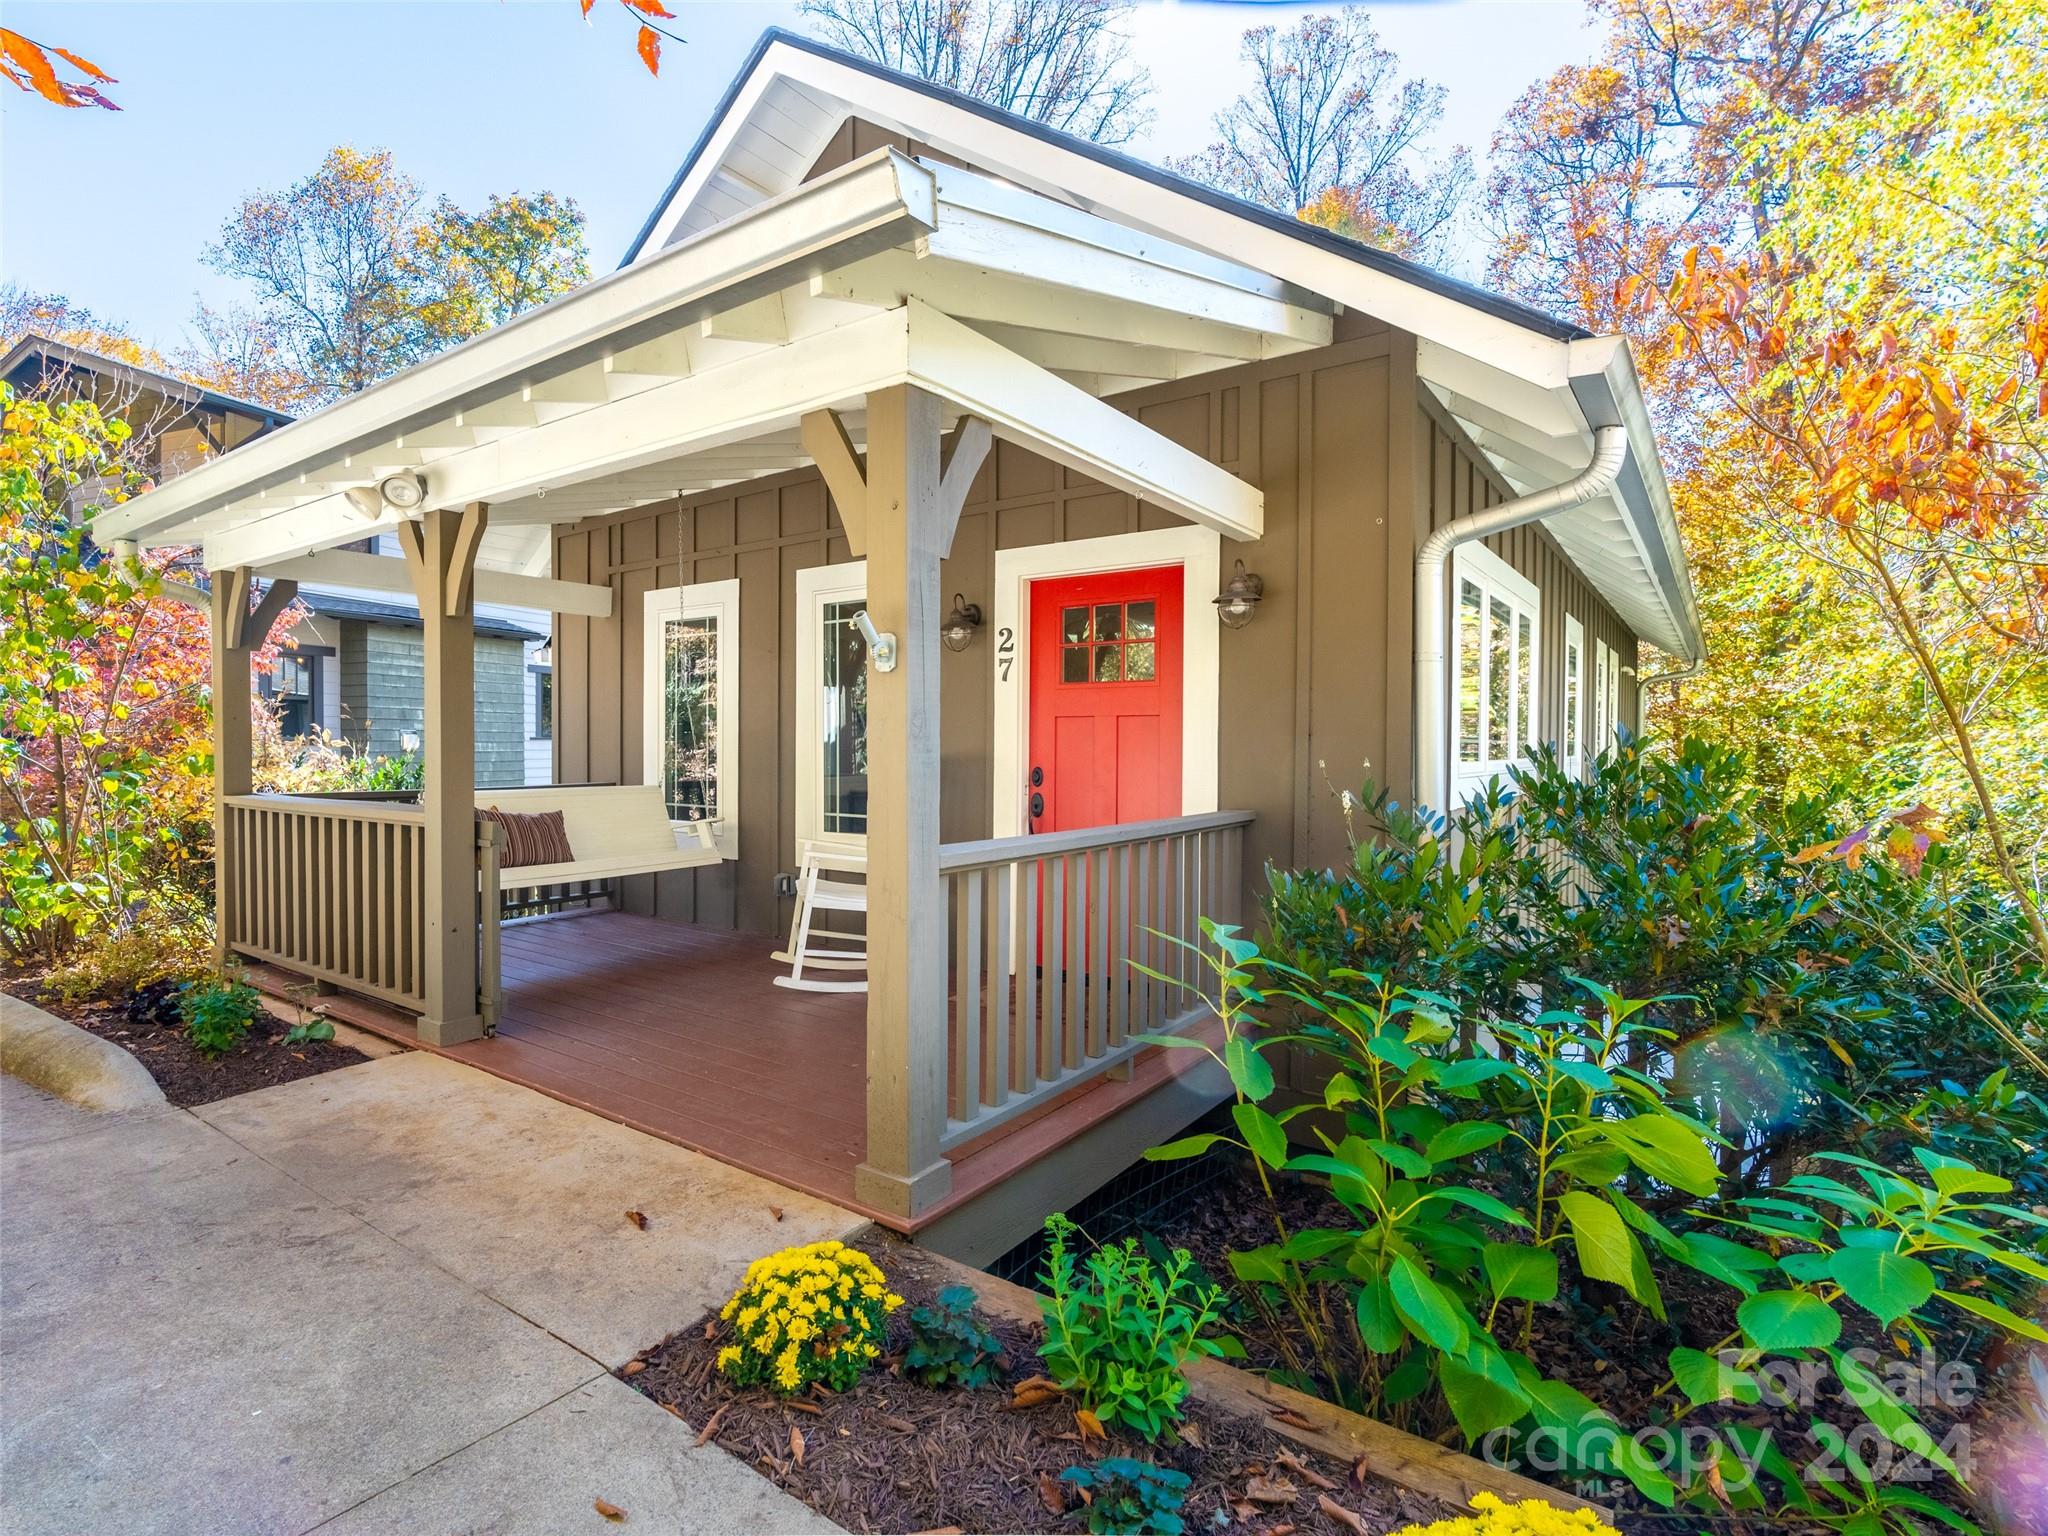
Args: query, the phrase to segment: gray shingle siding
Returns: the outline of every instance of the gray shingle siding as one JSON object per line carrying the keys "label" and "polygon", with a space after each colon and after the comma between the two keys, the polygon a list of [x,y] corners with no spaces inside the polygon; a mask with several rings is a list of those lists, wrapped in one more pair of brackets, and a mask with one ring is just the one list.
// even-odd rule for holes
{"label": "gray shingle siding", "polygon": [[[378,755],[401,753],[405,734],[423,735],[424,664],[422,635],[415,629],[348,622],[339,651],[343,734]],[[481,786],[511,786],[525,782],[524,658],[522,642],[516,639],[479,636],[476,641],[476,783]]]}

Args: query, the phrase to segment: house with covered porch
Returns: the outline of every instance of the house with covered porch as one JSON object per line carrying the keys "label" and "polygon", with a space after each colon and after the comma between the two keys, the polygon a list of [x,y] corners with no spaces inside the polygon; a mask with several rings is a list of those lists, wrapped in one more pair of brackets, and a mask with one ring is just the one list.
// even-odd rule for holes
{"label": "house with covered porch", "polygon": [[[268,980],[309,979],[332,1010],[834,1200],[966,1257],[993,1255],[1225,1095],[1202,1053],[1145,1047],[1140,1035],[1208,1027],[1198,964],[1166,939],[1253,917],[1265,867],[1337,862],[1348,846],[1337,786],[1373,776],[1425,804],[1470,792],[1545,741],[1580,765],[1639,714],[1646,670],[1682,671],[1702,654],[1693,595],[1629,349],[1440,275],[806,40],[771,32],[747,62],[617,272],[98,517],[102,542],[198,545],[215,580],[220,941]],[[350,587],[415,596],[424,622],[426,789],[406,802],[250,795],[245,693],[267,614],[334,563]],[[554,787],[480,795],[474,782],[473,609],[480,597],[552,614]],[[865,926],[859,967],[792,972],[813,922]],[[537,850],[478,811],[562,810],[562,838]],[[819,873],[855,912],[798,910]],[[581,915],[519,915],[596,893]],[[390,534],[397,558],[343,551]]]}

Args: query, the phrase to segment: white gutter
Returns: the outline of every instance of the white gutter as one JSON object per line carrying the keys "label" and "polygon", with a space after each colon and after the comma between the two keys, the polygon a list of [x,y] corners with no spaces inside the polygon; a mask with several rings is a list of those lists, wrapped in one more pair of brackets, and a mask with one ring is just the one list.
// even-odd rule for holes
{"label": "white gutter", "polygon": [[1415,577],[1416,644],[1415,683],[1417,737],[1416,804],[1448,806],[1448,682],[1446,661],[1449,615],[1445,568],[1451,551],[1462,544],[1534,522],[1585,503],[1612,490],[1628,458],[1629,439],[1626,427],[1611,424],[1595,428],[1593,457],[1585,469],[1569,480],[1437,528],[1423,543],[1416,558]]}
{"label": "white gutter", "polygon": [[[165,578],[161,582],[161,595],[209,613],[213,607],[211,593],[194,585]],[[141,546],[136,540],[122,539],[113,542],[111,552],[116,561],[140,563]]]}
{"label": "white gutter", "polygon": [[1703,653],[1698,659],[1671,669],[1637,679],[1638,694],[1654,686],[1679,683],[1699,675],[1706,667],[1706,658]]}

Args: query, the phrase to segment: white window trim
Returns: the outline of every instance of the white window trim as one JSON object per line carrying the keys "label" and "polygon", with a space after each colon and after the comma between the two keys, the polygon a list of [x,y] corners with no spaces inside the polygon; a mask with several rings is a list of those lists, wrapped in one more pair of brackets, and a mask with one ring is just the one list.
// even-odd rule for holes
{"label": "white window trim", "polygon": [[712,821],[713,841],[722,859],[735,860],[739,855],[739,755],[740,581],[732,579],[648,591],[643,598],[643,783],[661,784],[663,771],[663,628],[669,620],[715,618],[718,632],[717,679],[719,717],[717,779],[718,816]]}
{"label": "white window trim", "polygon": [[795,655],[796,838],[800,849],[806,845],[845,852],[862,852],[867,846],[866,834],[834,833],[828,836],[822,829],[822,705],[821,650],[823,610],[828,603],[867,599],[867,563],[863,560],[803,568],[797,572],[793,643]]}
{"label": "white window trim", "polygon": [[[1590,689],[1583,625],[1577,617],[1567,613],[1564,619],[1564,655],[1561,662],[1560,704],[1565,716],[1561,721],[1558,747],[1562,769],[1573,778],[1581,777],[1589,735],[1587,706]],[[1577,663],[1577,697],[1573,698],[1571,688],[1574,657]]]}
{"label": "white window trim", "polygon": [[1037,579],[1180,565],[1184,574],[1182,742],[1182,814],[1193,815],[1217,810],[1221,627],[1212,604],[1221,583],[1222,537],[1215,530],[1189,525],[996,551],[993,614],[987,645],[993,677],[993,836],[1022,836],[1028,828],[1028,790],[1025,765],[1029,736],[1031,638],[1029,585]]}
{"label": "white window trim", "polygon": [[[1457,546],[1451,561],[1451,591],[1450,698],[1447,713],[1447,759],[1450,765],[1450,799],[1459,805],[1493,779],[1505,777],[1507,768],[1527,762],[1526,746],[1541,737],[1543,623],[1541,597],[1535,584],[1480,542]],[[1483,755],[1490,725],[1486,690],[1482,684],[1480,729],[1481,759],[1473,763],[1462,762],[1459,747],[1462,652],[1459,632],[1461,582],[1470,582],[1480,588],[1482,617],[1489,612],[1492,597],[1506,598],[1513,610],[1526,611],[1531,621],[1530,680],[1526,699],[1518,701],[1524,708],[1533,704],[1540,718],[1520,733],[1521,741],[1510,739],[1507,758],[1488,758]],[[1511,670],[1517,628],[1511,615]]]}

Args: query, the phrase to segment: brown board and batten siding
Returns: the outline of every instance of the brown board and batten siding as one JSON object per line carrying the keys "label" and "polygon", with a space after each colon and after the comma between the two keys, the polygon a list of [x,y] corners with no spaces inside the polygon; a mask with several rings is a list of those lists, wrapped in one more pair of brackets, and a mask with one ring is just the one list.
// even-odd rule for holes
{"label": "brown board and batten siding", "polygon": [[[1541,737],[1555,745],[1562,737],[1564,628],[1566,615],[1579,619],[1584,631],[1586,686],[1591,687],[1592,646],[1604,640],[1625,667],[1638,667],[1638,638],[1596,592],[1541,524],[1529,524],[1485,539],[1486,546],[1537,587],[1540,604],[1541,646],[1539,679]],[[1422,391],[1417,415],[1418,461],[1422,471],[1420,539],[1447,523],[1513,499],[1514,493],[1455,422]],[[1619,719],[1633,729],[1638,721],[1637,678],[1625,673],[1618,682]],[[1449,680],[1445,719],[1454,719],[1455,677]],[[1447,636],[1447,646],[1455,659],[1455,636]],[[1445,610],[1454,617],[1457,611],[1453,600]]]}
{"label": "brown board and batten siding", "polygon": [[[1238,557],[1265,580],[1265,600],[1250,627],[1222,635],[1218,805],[1256,812],[1244,865],[1255,882],[1264,863],[1336,862],[1345,854],[1343,822],[1331,786],[1356,788],[1366,762],[1405,793],[1409,770],[1410,569],[1415,439],[1406,429],[1415,387],[1407,338],[1350,321],[1350,336],[1328,348],[1127,393],[1112,401],[1156,430],[1265,489],[1266,536],[1246,545],[1223,540],[1224,573]],[[795,865],[795,682],[797,570],[852,558],[816,471],[804,470],[575,524],[556,532],[555,570],[562,579],[611,585],[616,602],[612,619],[556,618],[556,777],[563,782],[636,782],[642,777],[642,603],[650,589],[740,578],[740,859],[724,866],[626,881],[628,909],[668,918],[772,933],[788,921],[774,875]],[[999,442],[968,497],[941,590],[990,607],[996,550],[1172,526],[1176,518],[1010,444]],[[984,634],[964,653],[942,653],[943,833],[949,841],[990,836],[993,817],[994,641]]]}

